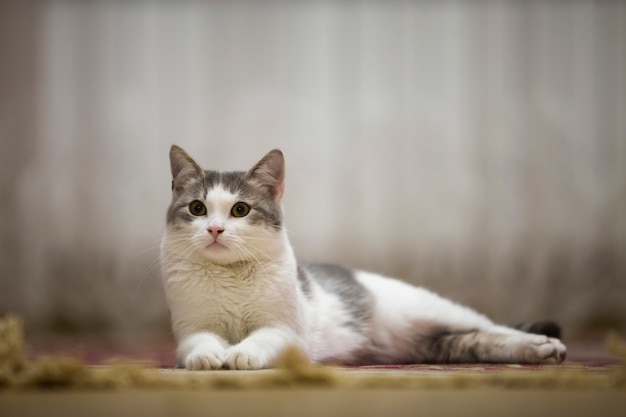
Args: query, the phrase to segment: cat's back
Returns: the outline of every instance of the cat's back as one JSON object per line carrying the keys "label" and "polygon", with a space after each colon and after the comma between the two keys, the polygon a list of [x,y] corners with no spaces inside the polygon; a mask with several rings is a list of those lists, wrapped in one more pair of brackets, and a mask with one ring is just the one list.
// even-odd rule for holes
{"label": "cat's back", "polygon": [[371,295],[365,286],[357,279],[359,272],[339,265],[327,263],[298,262],[298,283],[303,293],[308,297],[312,297],[315,290],[323,290],[328,293],[336,295],[342,300],[349,304],[351,309],[361,311],[366,310],[369,304],[372,302]]}

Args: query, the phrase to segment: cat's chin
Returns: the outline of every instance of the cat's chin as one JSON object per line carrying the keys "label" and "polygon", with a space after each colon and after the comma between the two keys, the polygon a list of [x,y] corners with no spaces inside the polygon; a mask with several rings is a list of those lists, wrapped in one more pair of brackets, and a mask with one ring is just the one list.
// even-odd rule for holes
{"label": "cat's chin", "polygon": [[208,245],[201,251],[201,255],[203,259],[209,262],[220,265],[227,265],[238,261],[239,260],[235,255],[235,253],[226,246],[216,242]]}

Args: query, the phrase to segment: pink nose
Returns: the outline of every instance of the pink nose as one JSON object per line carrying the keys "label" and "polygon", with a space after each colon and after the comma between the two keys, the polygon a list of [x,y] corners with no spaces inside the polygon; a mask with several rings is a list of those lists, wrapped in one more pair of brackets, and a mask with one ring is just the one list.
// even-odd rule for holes
{"label": "pink nose", "polygon": [[217,226],[213,226],[208,228],[209,233],[213,236],[214,239],[217,239],[218,235],[224,232],[224,228],[222,227]]}

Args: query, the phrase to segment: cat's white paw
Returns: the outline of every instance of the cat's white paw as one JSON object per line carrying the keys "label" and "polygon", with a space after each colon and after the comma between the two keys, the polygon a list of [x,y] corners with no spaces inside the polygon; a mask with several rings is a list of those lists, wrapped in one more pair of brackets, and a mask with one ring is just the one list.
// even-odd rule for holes
{"label": "cat's white paw", "polygon": [[225,361],[224,351],[216,350],[209,350],[198,347],[189,354],[185,360],[185,367],[190,370],[208,370],[221,369]]}
{"label": "cat's white paw", "polygon": [[525,356],[525,361],[529,363],[546,364],[559,364],[566,358],[566,347],[559,339],[553,338],[549,338],[545,336],[535,335],[528,335],[528,344],[524,350]]}
{"label": "cat's white paw", "polygon": [[565,359],[567,355],[567,349],[566,347],[559,339],[555,338],[549,338],[550,343],[555,347],[556,351],[555,357],[556,359],[556,363],[562,363]]}
{"label": "cat's white paw", "polygon": [[229,369],[234,370],[254,370],[267,368],[269,364],[268,358],[257,350],[239,346],[235,346],[227,349],[225,362]]}

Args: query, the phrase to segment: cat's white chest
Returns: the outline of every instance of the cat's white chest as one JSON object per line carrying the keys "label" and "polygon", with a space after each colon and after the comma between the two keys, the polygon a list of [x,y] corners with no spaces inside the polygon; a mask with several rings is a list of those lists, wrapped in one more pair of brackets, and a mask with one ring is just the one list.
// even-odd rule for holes
{"label": "cat's white chest", "polygon": [[285,307],[281,300],[288,296],[289,286],[281,283],[279,271],[270,271],[245,265],[239,267],[198,264],[194,265],[177,265],[164,272],[164,283],[172,317],[173,326],[176,337],[180,339],[189,334],[200,331],[208,331],[216,333],[232,344],[237,343],[247,337],[251,332],[265,326],[284,321],[290,309]]}

